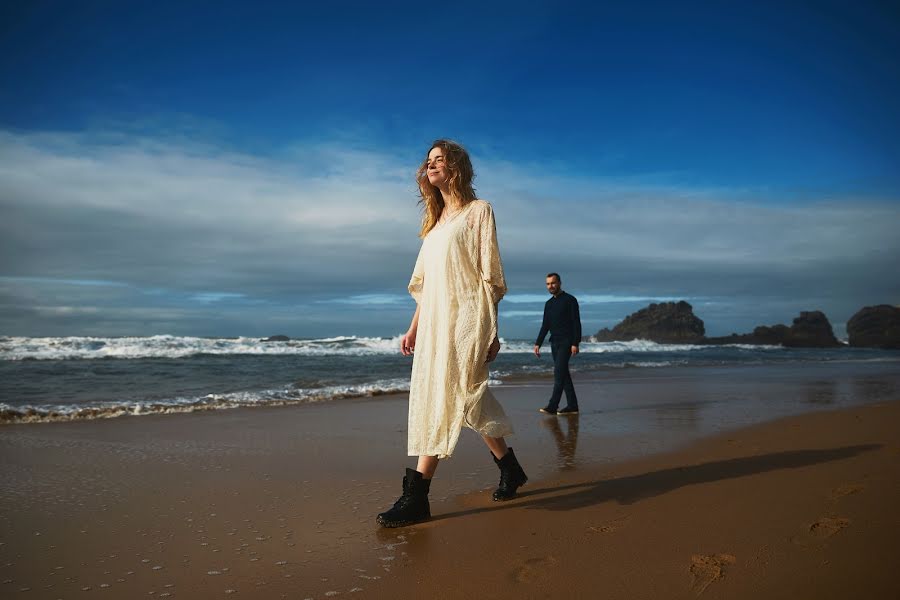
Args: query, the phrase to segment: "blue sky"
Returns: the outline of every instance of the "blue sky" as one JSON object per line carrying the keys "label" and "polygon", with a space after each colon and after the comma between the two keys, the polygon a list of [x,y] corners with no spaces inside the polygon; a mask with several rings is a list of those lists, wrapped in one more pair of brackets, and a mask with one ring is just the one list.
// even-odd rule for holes
{"label": "blue sky", "polygon": [[494,203],[511,295],[501,306],[502,332],[509,337],[533,336],[547,270],[561,271],[567,289],[581,298],[586,332],[611,325],[652,300],[686,298],[713,334],[748,330],[758,324],[789,322],[800,310],[823,309],[838,329],[862,305],[898,302],[900,247],[895,231],[900,213],[900,37],[900,9],[888,2],[755,3],[740,8],[716,3],[353,3],[188,3],[4,3],[0,12],[0,335],[115,335],[168,333],[196,335],[393,335],[405,329],[413,305],[404,290],[416,252],[418,211],[412,175],[432,139],[447,136],[465,143],[474,157],[479,195]]}

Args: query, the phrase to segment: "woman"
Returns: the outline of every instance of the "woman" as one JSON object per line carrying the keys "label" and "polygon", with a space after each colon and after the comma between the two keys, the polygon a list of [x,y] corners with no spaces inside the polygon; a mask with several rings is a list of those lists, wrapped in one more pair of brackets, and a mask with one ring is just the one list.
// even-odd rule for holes
{"label": "woman", "polygon": [[398,527],[430,519],[428,491],[439,460],[451,456],[463,424],[481,434],[501,472],[500,484],[493,494],[494,501],[510,500],[528,479],[503,437],[513,432],[509,420],[488,387],[488,363],[495,359],[500,347],[497,331],[497,304],[507,290],[499,254],[493,212],[489,203],[476,199],[472,183],[474,175],[469,155],[461,145],[448,140],[435,141],[416,175],[424,211],[421,234],[423,241],[408,288],[418,305],[408,331],[401,339],[401,352],[407,356],[414,353],[409,400],[408,455],[418,457],[416,470],[407,468],[401,496],[391,509],[378,515],[377,522],[386,527]]}

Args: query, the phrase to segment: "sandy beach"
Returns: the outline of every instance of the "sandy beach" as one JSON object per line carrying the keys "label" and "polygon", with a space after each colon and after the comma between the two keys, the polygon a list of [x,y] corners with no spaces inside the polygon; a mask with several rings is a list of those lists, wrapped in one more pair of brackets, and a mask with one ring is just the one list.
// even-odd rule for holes
{"label": "sandy beach", "polygon": [[120,418],[82,422],[8,425],[0,428],[0,591],[8,598],[323,598],[337,596],[380,598],[897,598],[900,580],[893,567],[900,547],[900,442],[900,377],[895,366],[860,377],[747,368],[737,369],[676,369],[578,382],[583,411],[579,417],[547,418],[534,412],[548,394],[549,381],[522,381],[495,389],[518,429],[510,441],[531,479],[517,500],[500,504],[489,501],[498,474],[485,448],[472,432],[464,431],[456,456],[440,464],[431,494],[433,521],[395,530],[378,529],[373,517],[396,499],[405,465],[406,401],[402,394],[308,405]]}

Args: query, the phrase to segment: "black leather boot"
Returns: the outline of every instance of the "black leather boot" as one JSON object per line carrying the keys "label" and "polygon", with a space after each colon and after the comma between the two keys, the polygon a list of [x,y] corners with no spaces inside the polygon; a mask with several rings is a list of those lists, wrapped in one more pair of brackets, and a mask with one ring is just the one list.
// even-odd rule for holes
{"label": "black leather boot", "polygon": [[377,515],[377,523],[388,528],[400,527],[428,520],[431,516],[428,496],[431,480],[423,478],[423,474],[413,469],[407,468],[406,475],[403,479],[403,493],[391,509]]}
{"label": "black leather boot", "polygon": [[492,453],[492,458],[499,468],[501,472],[499,486],[493,493],[492,498],[495,501],[502,501],[509,500],[515,497],[517,488],[525,484],[528,480],[527,476],[517,460],[511,446],[505,456],[498,460]]}

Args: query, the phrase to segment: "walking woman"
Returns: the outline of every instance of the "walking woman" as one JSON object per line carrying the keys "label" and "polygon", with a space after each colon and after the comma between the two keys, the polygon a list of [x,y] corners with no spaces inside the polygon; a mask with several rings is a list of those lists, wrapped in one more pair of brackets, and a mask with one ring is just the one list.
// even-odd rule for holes
{"label": "walking woman", "polygon": [[409,396],[408,455],[418,457],[416,470],[407,467],[401,496],[391,509],[378,515],[377,522],[384,527],[399,527],[430,519],[429,488],[439,460],[452,455],[463,425],[480,433],[500,470],[500,484],[493,494],[494,501],[510,500],[528,479],[503,437],[513,432],[510,421],[488,387],[488,366],[500,349],[497,327],[497,305],[507,290],[499,253],[492,205],[476,198],[472,183],[474,174],[469,155],[462,146],[447,139],[434,142],[416,175],[424,213],[420,237],[424,238],[408,288],[418,305],[408,331],[401,339],[401,353],[414,355]]}

